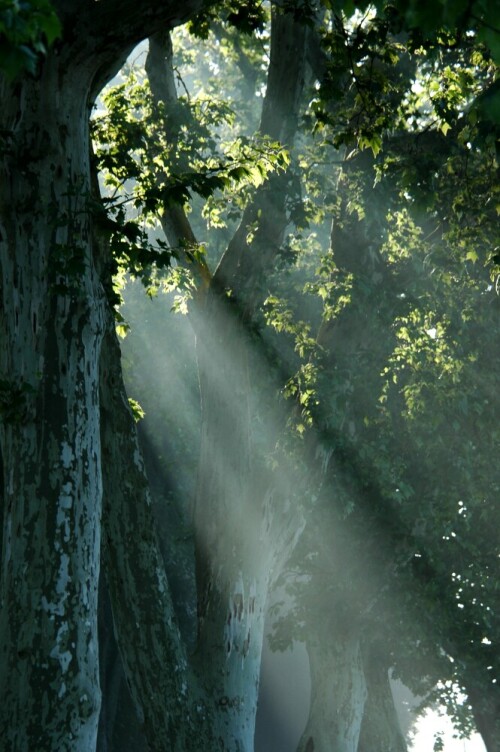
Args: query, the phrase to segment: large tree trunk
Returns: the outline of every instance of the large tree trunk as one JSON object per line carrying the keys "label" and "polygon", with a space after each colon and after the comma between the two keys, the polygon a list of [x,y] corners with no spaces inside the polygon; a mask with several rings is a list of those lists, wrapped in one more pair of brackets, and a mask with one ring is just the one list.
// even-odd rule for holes
{"label": "large tree trunk", "polygon": [[471,675],[475,672],[471,671],[465,672],[467,680],[466,689],[468,699],[472,706],[472,711],[478,732],[480,733],[487,751],[488,752],[500,752],[500,700],[495,689],[497,685],[492,683],[485,688],[485,681],[479,671],[479,678],[475,682]]}
{"label": "large tree trunk", "polygon": [[195,658],[199,677],[216,706],[216,737],[222,741],[221,750],[252,752],[259,680],[265,604],[272,558],[273,540],[264,534],[262,496],[252,439],[251,396],[252,388],[249,382],[248,359],[251,355],[249,337],[233,316],[234,312],[215,297],[209,309],[208,326],[199,329],[198,350],[202,404],[202,429],[196,515],[197,580],[199,591],[199,634]]}
{"label": "large tree trunk", "polygon": [[110,595],[116,634],[126,676],[150,749],[162,752],[166,749],[179,752],[198,748],[194,730],[200,731],[196,716],[189,712],[195,704],[196,690],[188,671],[187,655],[179,632],[158,543],[147,481],[139,448],[134,420],[128,405],[122,379],[118,345],[113,320],[110,316],[102,350],[101,365],[102,437],[104,502],[103,511],[104,563]]}
{"label": "large tree trunk", "polygon": [[0,133],[2,144],[0,167],[0,437],[3,474],[4,533],[0,596],[0,737],[5,751],[89,752],[95,748],[100,703],[97,639],[97,596],[100,554],[101,479],[99,397],[99,357],[103,327],[102,291],[94,266],[90,228],[90,196],[88,123],[92,99],[116,69],[132,45],[175,17],[177,23],[199,8],[200,0],[187,0],[180,9],[176,3],[79,3],[54,2],[62,21],[63,38],[39,65],[35,75],[24,74],[11,84],[0,72]]}
{"label": "large tree trunk", "polygon": [[[257,194],[244,213],[240,225],[219,264],[204,309],[195,311],[193,318],[197,339],[202,414],[200,462],[195,514],[195,527],[199,600],[199,629],[196,656],[197,666],[209,696],[213,697],[217,706],[215,734],[228,752],[253,752],[266,602],[270,583],[296,543],[301,526],[293,496],[293,473],[290,466],[278,468],[271,474],[266,466],[286,417],[273,405],[273,394],[277,387],[266,361],[259,352],[258,338],[252,332],[266,279],[281,244],[288,221],[286,209],[287,177],[275,174]],[[293,13],[273,13],[268,81],[261,122],[261,132],[289,146],[293,144],[305,74],[304,53],[307,36],[305,27],[293,20]],[[257,225],[253,243],[248,242],[249,227]]]}
{"label": "large tree trunk", "polygon": [[99,654],[102,701],[96,752],[135,752],[147,746],[125,676],[121,658],[115,637],[111,606],[103,572],[101,567],[101,578],[99,592]]}
{"label": "large tree trunk", "polygon": [[1,304],[0,310],[2,419],[1,440],[5,474],[5,501],[0,630],[0,733],[4,750],[89,751],[95,744],[100,701],[97,649],[97,585],[99,573],[101,483],[98,378],[98,365],[103,323],[102,298],[92,259],[87,201],[89,183],[86,76],[53,55],[44,65],[39,80],[27,77],[9,87],[3,79],[1,126],[8,140],[0,171],[0,250]]}

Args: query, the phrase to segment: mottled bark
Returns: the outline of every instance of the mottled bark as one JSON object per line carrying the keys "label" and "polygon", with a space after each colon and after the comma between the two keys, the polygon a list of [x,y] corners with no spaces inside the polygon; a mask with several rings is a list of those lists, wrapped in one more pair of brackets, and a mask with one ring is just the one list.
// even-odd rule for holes
{"label": "mottled bark", "polygon": [[296,752],[357,752],[367,689],[362,663],[359,636],[354,626],[336,627],[332,618],[330,631],[325,623],[317,632],[312,625],[306,643],[309,658],[311,681],[311,695],[309,717],[304,732]]}
{"label": "mottled bark", "polygon": [[175,3],[98,3],[54,2],[63,24],[63,36],[33,76],[24,74],[11,84],[0,74],[0,130],[2,141],[0,174],[0,386],[4,516],[0,597],[0,737],[5,751],[88,752],[95,747],[100,700],[97,649],[97,589],[100,555],[101,478],[99,400],[99,355],[103,326],[103,296],[94,265],[88,198],[90,192],[88,122],[93,97],[118,67],[132,45],[165,23],[176,23],[201,6],[193,0],[179,6]]}
{"label": "mottled bark", "polygon": [[0,178],[2,193],[0,198],[1,340],[0,367],[4,405],[1,437],[5,476],[5,501],[0,633],[0,733],[5,750],[91,750],[95,742],[100,699],[97,659],[97,585],[99,570],[101,481],[98,386],[98,363],[102,329],[102,298],[93,263],[86,198],[88,182],[86,85],[88,71],[75,71],[65,59],[49,58],[38,80],[26,78],[9,87],[2,81],[2,127],[10,133],[9,148],[4,151]]}

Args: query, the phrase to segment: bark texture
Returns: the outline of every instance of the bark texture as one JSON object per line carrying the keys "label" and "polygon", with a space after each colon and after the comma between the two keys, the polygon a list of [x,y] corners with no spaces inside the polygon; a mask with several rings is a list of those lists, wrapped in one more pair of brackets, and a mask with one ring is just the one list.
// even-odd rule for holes
{"label": "bark texture", "polygon": [[321,639],[317,639],[319,635],[311,636],[305,641],[309,658],[311,681],[311,696],[309,717],[302,737],[297,752],[357,752],[367,690],[360,649],[360,640],[355,630],[333,628],[332,622],[332,631],[328,634],[324,630]]}
{"label": "bark texture", "polygon": [[0,630],[0,735],[7,750],[89,750],[95,743],[100,700],[97,659],[97,584],[99,573],[101,483],[98,384],[98,359],[103,326],[103,302],[93,262],[85,192],[88,185],[86,71],[76,71],[67,61],[49,58],[38,80],[26,79],[9,87],[3,82],[2,128],[10,133],[10,148],[2,154],[0,206],[1,340],[0,369],[5,406],[1,431],[5,501]]}
{"label": "bark texture", "polygon": [[95,747],[100,700],[97,649],[97,587],[100,561],[101,463],[99,400],[99,358],[103,327],[103,295],[95,268],[91,235],[88,120],[94,96],[120,65],[132,45],[164,24],[173,24],[185,19],[202,4],[194,0],[183,3],[102,3],[54,2],[63,24],[63,37],[41,63],[35,76],[22,75],[11,84],[0,74],[2,152],[0,161],[0,359],[1,444],[4,518],[0,596],[0,736],[5,752],[33,750],[87,752]]}
{"label": "bark texture", "polygon": [[101,398],[104,502],[103,509],[104,560],[117,638],[129,686],[151,750],[186,750],[188,745],[190,723],[186,715],[188,703],[188,688],[187,659],[176,621],[155,529],[148,485],[138,444],[134,420],[129,407],[122,379],[118,344],[114,330],[114,321],[110,316],[101,358]]}
{"label": "bark texture", "polygon": [[362,648],[363,666],[367,687],[367,694],[357,752],[407,752],[407,746],[399,724],[389,679],[387,662],[384,658],[383,653],[379,652],[380,645],[370,644],[369,637],[364,638]]}

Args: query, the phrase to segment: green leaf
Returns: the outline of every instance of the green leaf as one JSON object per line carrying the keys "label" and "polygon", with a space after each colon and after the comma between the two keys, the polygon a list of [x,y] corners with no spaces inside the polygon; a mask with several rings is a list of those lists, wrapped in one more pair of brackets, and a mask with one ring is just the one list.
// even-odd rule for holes
{"label": "green leaf", "polygon": [[135,400],[129,397],[128,399],[128,403],[133,416],[136,423],[145,417],[145,413],[143,409],[139,403]]}
{"label": "green leaf", "polygon": [[35,0],[20,2],[13,0],[4,0],[0,4],[0,32],[1,36],[0,63],[0,69],[6,75],[7,79],[12,80],[24,71],[35,74],[38,56],[46,54],[48,48],[61,34],[61,24],[51,3],[47,0]]}
{"label": "green leaf", "polygon": [[47,12],[47,15],[43,16],[40,23],[41,30],[42,30],[46,37],[48,46],[50,47],[56,39],[60,38],[62,34],[62,25],[56,13],[52,10]]}

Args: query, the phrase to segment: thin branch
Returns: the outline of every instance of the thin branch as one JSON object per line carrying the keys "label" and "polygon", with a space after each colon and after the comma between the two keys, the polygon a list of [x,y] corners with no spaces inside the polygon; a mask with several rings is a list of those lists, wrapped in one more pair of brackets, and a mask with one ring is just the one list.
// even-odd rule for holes
{"label": "thin branch", "polygon": [[[168,32],[160,32],[149,39],[149,50],[145,66],[154,100],[157,105],[161,102],[172,110],[177,102],[177,90],[174,71],[172,42]],[[160,219],[164,232],[171,247],[193,248],[199,245],[186,213],[181,205],[165,206]],[[198,282],[198,300],[203,299],[211,282],[212,274],[205,260],[201,258],[188,258],[185,252],[179,255],[179,263],[193,272]],[[178,139],[178,134],[171,129],[165,121],[165,127],[167,138],[174,149]]]}
{"label": "thin branch", "polygon": [[[214,274],[214,280],[221,289],[231,288],[239,299],[245,298],[244,307],[249,311],[255,308],[259,285],[270,267],[281,244],[288,221],[285,208],[288,178],[282,174],[275,174],[256,191],[253,201],[246,207],[240,224]],[[288,146],[293,145],[298,121],[298,116],[305,75],[305,51],[307,39],[307,30],[304,25],[295,21],[292,14],[282,13],[273,10],[271,32],[271,52],[266,91],[261,117],[260,132]],[[251,248],[248,241],[248,231],[257,222],[257,228]]]}

